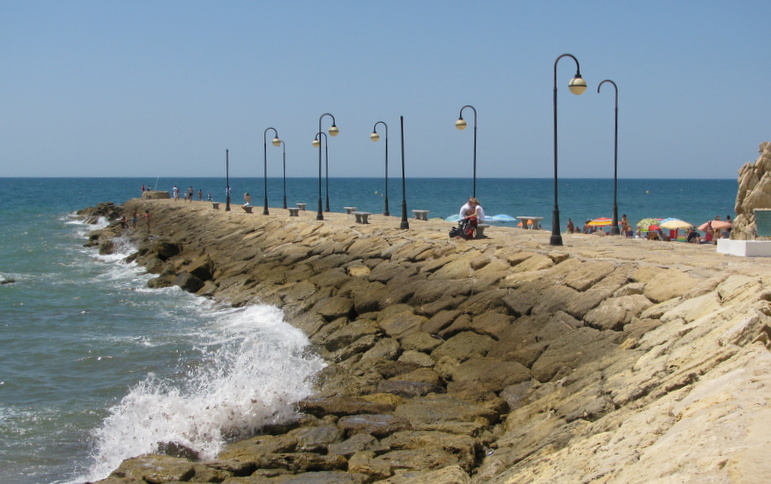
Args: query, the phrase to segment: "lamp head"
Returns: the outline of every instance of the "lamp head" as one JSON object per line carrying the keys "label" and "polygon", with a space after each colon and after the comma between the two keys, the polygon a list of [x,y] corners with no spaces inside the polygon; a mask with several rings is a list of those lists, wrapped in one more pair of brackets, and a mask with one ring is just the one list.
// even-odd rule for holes
{"label": "lamp head", "polygon": [[376,131],[372,131],[374,132],[370,135],[370,138],[373,142],[377,142],[380,138],[380,136]]}
{"label": "lamp head", "polygon": [[571,93],[578,95],[582,94],[587,88],[586,81],[582,78],[580,74],[576,74],[576,76],[570,81],[568,86]]}
{"label": "lamp head", "polygon": [[272,144],[277,147],[280,146],[281,142],[281,140],[277,137],[276,137],[272,140]]}
{"label": "lamp head", "polygon": [[467,126],[467,124],[465,120],[461,117],[455,122],[455,125],[458,130],[464,130]]}
{"label": "lamp head", "polygon": [[333,124],[329,129],[328,131],[331,136],[337,136],[339,133],[339,129]]}
{"label": "lamp head", "polygon": [[312,142],[313,147],[320,147],[320,140],[317,136]]}

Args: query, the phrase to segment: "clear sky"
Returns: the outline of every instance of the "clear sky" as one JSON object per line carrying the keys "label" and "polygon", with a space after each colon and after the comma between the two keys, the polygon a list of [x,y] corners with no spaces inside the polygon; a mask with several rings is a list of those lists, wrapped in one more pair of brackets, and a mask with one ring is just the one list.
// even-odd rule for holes
{"label": "clear sky", "polygon": [[[579,97],[566,90],[576,66],[568,57],[558,62],[559,177],[613,178],[614,88],[600,81],[611,78],[619,88],[619,178],[736,178],[739,167],[758,158],[758,143],[771,140],[771,1],[754,1],[436,1],[432,0],[350,1],[39,1],[0,0],[0,176],[224,176],[225,149],[230,149],[231,176],[262,176],[264,129],[274,126],[286,143],[288,176],[318,176],[318,151],[311,146],[322,113],[333,113],[341,134],[329,140],[330,176],[383,176],[384,134],[376,144],[368,138],[376,121],[388,123],[391,175],[401,174],[399,115],[404,115],[405,160],[407,177],[471,177],[474,115],[468,108],[462,113],[470,126],[462,132],[453,127],[462,106],[472,104],[478,112],[478,177],[553,177],[553,80],[555,59],[565,52],[575,55],[589,88]],[[281,150],[268,144],[269,176],[280,176]],[[332,124],[325,116],[323,130]]]}

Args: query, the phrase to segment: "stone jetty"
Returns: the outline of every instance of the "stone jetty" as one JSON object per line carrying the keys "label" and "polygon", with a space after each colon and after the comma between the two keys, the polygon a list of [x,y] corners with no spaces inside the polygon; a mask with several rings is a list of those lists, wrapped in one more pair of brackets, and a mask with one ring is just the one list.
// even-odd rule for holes
{"label": "stone jetty", "polygon": [[297,403],[297,418],[263,428],[259,434],[229,444],[215,460],[204,460],[176,443],[159,443],[157,453],[130,458],[101,483],[222,482],[230,484],[309,483],[644,483],[750,483],[771,481],[771,354],[771,260],[737,258],[716,253],[714,246],[565,233],[563,247],[549,247],[549,232],[492,226],[477,240],[450,239],[448,222],[411,220],[409,230],[399,230],[399,218],[371,215],[368,224],[356,223],[353,215],[326,213],[322,222],[310,211],[291,218],[286,210],[271,208],[270,215],[247,214],[236,205],[230,213],[205,202],[184,203],[158,199],[134,200],[120,207],[101,206],[98,210],[115,215],[149,210],[153,220],[149,234],[143,218],[132,231],[116,223],[91,235],[88,244],[110,253],[116,238],[129,239],[139,249],[130,257],[158,276],[149,282],[152,287],[176,286],[235,307],[265,302],[282,308],[287,322],[304,331],[328,364],[316,379],[317,394]]}

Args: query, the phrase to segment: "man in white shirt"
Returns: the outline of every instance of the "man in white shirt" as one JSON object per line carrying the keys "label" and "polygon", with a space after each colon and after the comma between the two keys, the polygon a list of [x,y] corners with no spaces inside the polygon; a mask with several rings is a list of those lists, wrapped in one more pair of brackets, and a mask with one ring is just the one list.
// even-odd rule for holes
{"label": "man in white shirt", "polygon": [[465,219],[468,215],[473,213],[474,211],[473,202],[474,198],[470,197],[467,203],[462,206],[459,213],[460,219]]}

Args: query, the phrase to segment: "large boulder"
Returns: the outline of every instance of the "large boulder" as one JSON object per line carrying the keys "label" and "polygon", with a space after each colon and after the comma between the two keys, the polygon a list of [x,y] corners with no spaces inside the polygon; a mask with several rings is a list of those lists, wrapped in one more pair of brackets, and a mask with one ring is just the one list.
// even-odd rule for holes
{"label": "large boulder", "polygon": [[739,170],[738,189],[734,210],[736,214],[730,238],[742,240],[752,239],[756,238],[755,209],[771,209],[771,142],[762,142],[759,147],[760,155],[754,163],[747,163]]}

